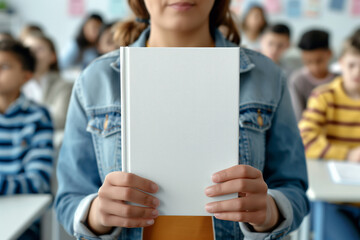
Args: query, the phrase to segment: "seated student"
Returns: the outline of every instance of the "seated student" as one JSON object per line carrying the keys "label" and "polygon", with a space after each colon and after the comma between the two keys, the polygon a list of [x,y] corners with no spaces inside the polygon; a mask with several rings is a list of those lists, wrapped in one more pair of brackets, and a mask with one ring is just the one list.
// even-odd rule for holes
{"label": "seated student", "polygon": [[[44,108],[27,99],[20,91],[23,84],[31,78],[35,68],[35,60],[28,49],[24,47],[19,43],[14,41],[2,41],[0,44],[0,195],[26,194],[35,193],[50,193],[50,180],[53,168],[53,142],[52,144],[53,130],[52,123],[48,111]],[[25,234],[21,239],[39,239],[39,222],[36,222]]]}
{"label": "seated student", "polygon": [[268,57],[281,67],[284,71],[284,67],[281,61],[284,54],[290,45],[290,39],[291,35],[290,30],[288,26],[284,24],[274,24],[267,27],[263,34],[261,38],[260,45],[260,50],[264,55]]}
{"label": "seated student", "polygon": [[77,34],[76,39],[70,41],[64,50],[60,52],[59,64],[61,69],[62,70],[75,67],[84,68],[93,60],[99,56],[96,49],[96,42],[98,38],[100,28],[103,23],[102,17],[97,14],[90,14],[84,21]]}
{"label": "seated student", "polygon": [[100,27],[99,36],[97,42],[97,46],[96,46],[98,54],[101,55],[112,51],[120,47],[115,43],[114,38],[114,27],[117,25],[114,22],[112,23],[103,24],[101,28]]}
{"label": "seated student", "polygon": [[[303,118],[299,123],[301,134],[306,151],[306,157],[309,159],[328,159],[360,163],[360,36],[354,35],[345,42],[339,62],[342,70],[342,76],[336,78],[330,83],[318,87],[314,89],[309,99],[307,107],[303,114]],[[316,240],[360,239],[360,205],[333,204],[321,202],[316,202],[314,210],[314,228]],[[321,215],[317,215],[319,209],[323,211]]]}
{"label": "seated student", "polygon": [[[341,74],[341,68],[339,62],[335,61],[337,62],[332,63],[330,66],[330,68],[331,72],[335,73],[339,75]],[[356,28],[358,29],[355,29],[354,33],[353,31],[352,34],[349,36],[353,36],[356,35],[360,36],[360,28]]]}
{"label": "seated student", "polygon": [[[55,202],[57,217],[69,233],[79,238],[94,239],[127,239],[136,240],[185,239],[189,240],[208,239],[280,239],[297,228],[310,208],[306,197],[307,179],[304,151],[292,109],[285,79],[279,68],[270,60],[259,53],[246,49],[238,48],[242,60],[239,66],[241,80],[239,110],[241,118],[239,124],[239,163],[230,168],[221,170],[213,175],[214,185],[208,187],[204,195],[211,197],[234,193],[240,196],[227,201],[213,202],[203,207],[214,216],[158,216],[157,205],[162,204],[172,204],[161,202],[154,194],[160,188],[157,184],[138,175],[121,171],[121,134],[119,81],[121,68],[118,49],[92,62],[76,81],[69,108],[64,140],[60,151],[57,173],[59,186]],[[129,0],[130,6],[138,20],[125,21],[118,30],[123,38],[120,42],[122,46],[144,47],[237,47],[239,42],[231,42],[220,33],[218,27],[230,21],[227,17],[230,13],[230,0],[196,1],[196,4],[179,2],[168,5],[160,1]],[[233,24],[229,24],[228,29],[234,34],[238,34]],[[128,202],[139,203],[144,207],[132,205]]]}
{"label": "seated student", "polygon": [[249,2],[245,7],[242,15],[243,19],[241,25],[241,46],[258,51],[260,50],[260,42],[261,36],[268,24],[266,15],[265,10],[261,4],[256,2]]}
{"label": "seated student", "polygon": [[56,50],[54,44],[50,38],[42,35],[30,35],[24,39],[24,45],[30,48],[35,56],[37,62],[33,78],[24,85],[22,89],[26,97],[38,103],[43,104],[49,109],[54,125],[55,130],[63,130],[65,126],[65,123],[68,106],[72,89],[72,83],[68,82],[61,78],[59,71]]}
{"label": "seated student", "polygon": [[28,24],[23,27],[20,33],[19,38],[19,39],[22,43],[26,37],[30,35],[40,35],[44,34],[44,33],[42,29],[39,25],[33,24]]}
{"label": "seated student", "polygon": [[8,32],[0,32],[0,41],[9,40],[14,40],[13,36]]}
{"label": "seated student", "polygon": [[289,88],[296,117],[298,122],[300,120],[302,113],[306,107],[307,100],[312,90],[317,86],[331,81],[335,76],[335,74],[330,73],[328,68],[332,55],[329,45],[329,35],[326,31],[318,30],[310,30],[302,35],[301,39],[298,46],[302,51],[302,59],[304,67],[294,72],[289,79]]}

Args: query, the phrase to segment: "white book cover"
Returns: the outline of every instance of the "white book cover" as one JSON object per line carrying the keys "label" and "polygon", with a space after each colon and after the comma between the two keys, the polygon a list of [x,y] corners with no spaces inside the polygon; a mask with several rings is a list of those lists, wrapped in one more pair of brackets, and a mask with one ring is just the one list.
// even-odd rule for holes
{"label": "white book cover", "polygon": [[122,156],[122,169],[153,181],[159,185],[159,191],[154,195],[160,200],[159,215],[181,215],[204,216],[212,215],[205,211],[205,203],[235,198],[238,194],[233,194],[212,198],[206,196],[204,192],[207,187],[214,184],[211,179],[213,173],[233,166],[238,164],[239,152],[239,106],[240,76],[239,69],[240,63],[239,48],[138,48],[120,47],[121,71]]}
{"label": "white book cover", "polygon": [[358,163],[342,162],[335,161],[331,161],[328,163],[328,167],[332,180],[336,183],[343,184],[360,185],[360,164]]}

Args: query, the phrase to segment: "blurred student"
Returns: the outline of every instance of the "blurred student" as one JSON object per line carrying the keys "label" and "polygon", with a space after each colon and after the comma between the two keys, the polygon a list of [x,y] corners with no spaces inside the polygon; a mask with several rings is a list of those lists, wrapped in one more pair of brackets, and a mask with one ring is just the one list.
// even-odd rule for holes
{"label": "blurred student", "polygon": [[75,39],[70,42],[64,50],[60,54],[59,63],[61,70],[74,67],[85,68],[91,61],[95,59],[98,55],[96,47],[96,43],[99,35],[99,31],[103,23],[102,17],[97,14],[91,14],[86,18],[79,31]]}
{"label": "blurred student", "polygon": [[100,29],[98,38],[97,43],[97,50],[99,55],[103,55],[104,54],[112,51],[118,48],[120,48],[119,47],[114,40],[114,27],[117,25],[114,22],[112,23],[103,24],[101,28]]}
{"label": "blurred student", "polygon": [[[31,78],[35,69],[35,60],[30,51],[19,43],[14,41],[2,41],[0,44],[0,195],[46,193],[50,193],[50,180],[53,167],[53,142],[52,144],[53,130],[52,123],[48,111],[44,108],[27,99],[20,91],[23,84]],[[35,223],[20,239],[39,239],[39,223]]]}
{"label": "blurred student", "polygon": [[[341,74],[341,69],[340,65],[338,61],[335,62],[330,65],[331,72],[335,73],[339,75]],[[354,30],[350,36],[354,36],[356,35],[360,36],[360,28],[358,28]]]}
{"label": "blurred student", "polygon": [[302,113],[306,107],[307,100],[310,95],[312,90],[319,85],[328,83],[337,76],[329,71],[329,65],[332,55],[329,45],[329,35],[326,31],[320,30],[310,30],[302,35],[301,39],[298,46],[302,51],[302,59],[304,66],[292,74],[289,80],[289,88],[296,117],[298,121],[300,120]]}
{"label": "blurred student", "polygon": [[243,15],[243,18],[241,26],[241,46],[251,49],[259,51],[260,49],[260,42],[261,36],[264,31],[268,25],[265,11],[261,4],[257,3],[249,3],[245,8]]}
{"label": "blurred student", "polygon": [[261,47],[260,49],[263,54],[268,57],[281,67],[282,67],[283,63],[281,61],[284,54],[288,49],[290,45],[291,34],[290,30],[288,26],[284,24],[275,24],[266,28],[261,38]]}
{"label": "blurred student", "polygon": [[9,40],[14,40],[14,39],[11,33],[7,32],[0,32],[0,41]]}
{"label": "blurred student", "polygon": [[68,82],[60,77],[56,51],[53,41],[48,37],[41,35],[32,35],[24,38],[24,45],[30,48],[36,59],[36,66],[33,78],[24,85],[22,90],[28,98],[38,103],[43,104],[49,109],[54,125],[55,130],[63,130],[65,126],[66,115],[72,89],[72,83]]}
{"label": "blurred student", "polygon": [[28,24],[23,27],[20,33],[19,38],[19,39],[22,43],[26,37],[30,35],[40,35],[44,34],[44,33],[42,29],[39,25],[33,24]]}
{"label": "blurred student", "polygon": [[[299,126],[308,159],[327,159],[360,163],[360,36],[354,35],[345,42],[339,62],[342,70],[342,76],[338,77],[328,84],[317,87],[312,93],[302,119],[299,123]],[[360,239],[360,205],[333,204],[321,202],[315,202],[314,224],[315,240]],[[316,214],[318,211],[322,211],[320,215]]]}

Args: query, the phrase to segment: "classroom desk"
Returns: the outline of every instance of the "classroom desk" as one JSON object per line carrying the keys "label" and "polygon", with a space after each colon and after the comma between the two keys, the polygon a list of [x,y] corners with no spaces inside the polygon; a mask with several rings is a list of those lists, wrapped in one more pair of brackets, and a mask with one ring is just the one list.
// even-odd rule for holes
{"label": "classroom desk", "polygon": [[[360,202],[360,185],[353,185],[337,184],[332,181],[327,165],[327,161],[317,160],[307,160],[307,167],[309,183],[309,187],[307,193],[308,198],[312,201],[340,202]],[[310,224],[309,215],[304,219],[300,228],[299,235],[299,240],[308,240],[310,231]]]}
{"label": "classroom desk", "polygon": [[313,160],[307,160],[307,166],[309,181],[309,188],[307,194],[310,200],[316,201],[339,202],[360,202],[360,185],[353,185],[337,184],[333,182],[329,174],[329,171],[327,165],[327,161]]}
{"label": "classroom desk", "polygon": [[5,240],[18,238],[35,220],[41,217],[51,203],[53,197],[49,194],[17,194],[19,195],[5,196],[0,196],[0,239]]}

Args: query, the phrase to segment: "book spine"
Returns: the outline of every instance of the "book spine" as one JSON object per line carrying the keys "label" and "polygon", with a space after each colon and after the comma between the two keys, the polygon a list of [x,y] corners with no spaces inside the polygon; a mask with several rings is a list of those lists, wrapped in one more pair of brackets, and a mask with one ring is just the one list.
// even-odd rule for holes
{"label": "book spine", "polygon": [[120,47],[120,82],[121,104],[121,142],[122,154],[121,152],[122,160],[122,172],[130,172],[129,158],[128,153],[128,147],[129,143],[128,138],[128,134],[129,114],[127,113],[128,107],[128,98],[127,94],[128,82],[128,63],[129,65],[128,58],[128,47]]}

